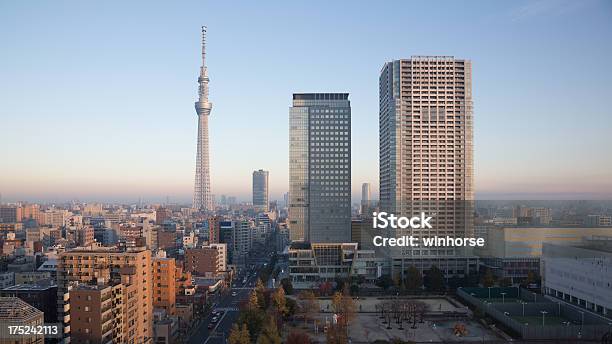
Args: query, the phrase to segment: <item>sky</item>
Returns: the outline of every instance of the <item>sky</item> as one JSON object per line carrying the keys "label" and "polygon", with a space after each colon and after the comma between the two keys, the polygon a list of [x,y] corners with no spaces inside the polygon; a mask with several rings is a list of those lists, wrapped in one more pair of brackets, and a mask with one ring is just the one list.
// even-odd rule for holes
{"label": "sky", "polygon": [[288,113],[293,92],[349,92],[352,109],[352,184],[354,200],[358,200],[362,181],[371,183],[375,196],[378,188],[378,76],[384,62],[416,55],[448,55],[473,60],[475,179],[477,199],[612,199],[612,111],[609,104],[612,93],[612,2],[604,0],[538,0],[530,1],[162,1],[0,1],[0,191],[3,201],[58,201],[69,200],[130,201],[137,200],[183,202],[191,201],[194,178],[197,120],[194,108],[200,59],[200,25],[208,25],[207,60],[210,78],[210,99],[214,106],[210,117],[211,175],[213,193],[250,199],[252,170],[269,169],[271,198],[279,200],[288,189]]}

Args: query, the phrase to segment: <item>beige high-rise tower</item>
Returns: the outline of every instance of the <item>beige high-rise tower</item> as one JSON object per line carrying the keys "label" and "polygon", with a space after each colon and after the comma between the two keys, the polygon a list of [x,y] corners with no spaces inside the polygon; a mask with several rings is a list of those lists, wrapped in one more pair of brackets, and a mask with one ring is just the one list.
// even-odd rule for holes
{"label": "beige high-rise tower", "polygon": [[[472,66],[471,61],[447,56],[414,56],[409,59],[396,60],[385,64],[381,72],[379,81],[380,133],[380,195],[381,209],[409,216],[422,211],[433,215],[435,224],[432,230],[409,230],[401,235],[430,236],[448,236],[458,237],[469,236],[472,226],[471,204],[474,198],[473,181],[473,135]],[[394,258],[419,257],[408,262],[393,262],[397,266],[414,264],[426,269],[433,264],[442,265],[454,260],[461,259],[461,264],[447,267],[448,271],[465,271],[461,265],[465,260],[459,257],[471,256],[463,250],[455,248],[416,248],[408,247],[390,253]],[[445,266],[437,266],[443,270]]]}

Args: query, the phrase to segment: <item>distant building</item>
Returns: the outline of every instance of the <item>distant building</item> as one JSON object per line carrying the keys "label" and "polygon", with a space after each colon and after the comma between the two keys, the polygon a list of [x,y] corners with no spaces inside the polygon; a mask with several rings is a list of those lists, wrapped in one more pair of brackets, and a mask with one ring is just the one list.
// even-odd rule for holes
{"label": "distant building", "polygon": [[208,245],[203,247],[208,247],[216,249],[218,254],[218,260],[219,264],[218,268],[219,272],[224,272],[228,270],[227,268],[228,256],[227,244],[223,243],[212,243]]}
{"label": "distant building", "polygon": [[219,243],[220,231],[220,218],[215,216],[216,217],[212,217],[208,218],[209,242],[210,243]]}
{"label": "distant building", "polygon": [[234,247],[233,249],[234,244],[233,240],[234,230],[234,223],[231,221],[219,221],[219,243],[224,243],[227,247],[227,261],[229,264],[233,264],[233,253]]}
{"label": "distant building", "polygon": [[269,172],[261,169],[253,172],[252,181],[252,200],[254,208],[259,211],[267,212],[269,209],[269,186],[268,182],[269,176]]}
{"label": "distant building", "polygon": [[48,271],[24,271],[22,272],[15,272],[15,284],[36,284],[42,281],[47,281],[51,279],[52,273]]}
{"label": "distant building", "polygon": [[210,277],[215,277],[219,274],[221,267],[220,255],[216,248],[210,247],[200,247],[198,248],[187,248],[185,251],[185,259],[184,263],[186,271],[190,272],[197,276]]}
{"label": "distant building", "polygon": [[372,201],[371,196],[371,187],[370,183],[364,183],[362,184],[361,203],[361,208],[360,212],[363,214],[367,212],[371,202]]}
{"label": "distant building", "polygon": [[0,205],[0,222],[3,223],[12,223],[21,222],[21,210],[19,207],[15,206]]}
{"label": "distant building", "polygon": [[585,225],[591,227],[611,227],[612,225],[612,218],[611,216],[599,215],[588,215],[585,222]]}
{"label": "distant building", "polygon": [[253,239],[253,229],[254,225],[252,221],[244,220],[234,221],[233,246],[233,264],[246,264],[246,260],[250,251],[252,247]]}
{"label": "distant building", "polygon": [[167,208],[162,207],[158,207],[155,212],[155,223],[160,225],[171,218],[171,211]]}
{"label": "distant building", "polygon": [[164,250],[170,252],[174,252],[177,248],[177,235],[176,231],[162,230],[157,230],[157,243],[158,249]]}
{"label": "distant building", "polygon": [[94,241],[94,228],[90,226],[86,226],[77,230],[77,242],[78,246],[87,246],[91,245]]}
{"label": "distant building", "polygon": [[290,148],[289,167],[290,196],[289,207],[289,227],[291,240],[318,243],[341,243],[350,241],[351,211],[351,108],[348,93],[295,93],[293,97],[293,105],[290,109],[289,122],[289,144]]}

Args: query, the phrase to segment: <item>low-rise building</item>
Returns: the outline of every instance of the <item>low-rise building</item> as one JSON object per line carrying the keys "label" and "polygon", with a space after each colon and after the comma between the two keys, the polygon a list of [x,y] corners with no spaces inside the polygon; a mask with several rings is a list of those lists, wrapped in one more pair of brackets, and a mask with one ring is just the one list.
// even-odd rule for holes
{"label": "low-rise building", "polygon": [[480,258],[480,264],[489,269],[499,278],[509,278],[514,282],[526,278],[530,272],[540,275],[540,258],[542,254],[543,243],[554,243],[560,245],[568,245],[579,243],[584,236],[595,235],[612,235],[612,228],[566,227],[501,227],[491,226],[480,232],[485,239],[485,246],[481,248],[476,248],[475,252]]}
{"label": "low-rise building", "polygon": [[594,312],[609,316],[612,315],[612,237],[593,237],[585,239],[582,243],[570,246],[551,243],[544,243],[542,260],[543,272],[543,290],[547,294],[587,309]]}
{"label": "low-rise building", "polygon": [[0,297],[17,297],[44,313],[44,319],[45,323],[57,323],[57,285],[53,283],[40,284],[20,284],[4,288],[0,292]]}
{"label": "low-rise building", "polygon": [[26,327],[43,325],[44,321],[44,316],[43,312],[30,305],[24,301],[16,297],[0,297],[0,344],[44,344],[44,335],[40,334],[10,335],[9,330],[9,326],[26,326]]}
{"label": "low-rise building", "polygon": [[313,243],[293,242],[289,248],[289,272],[294,288],[303,289],[313,288],[323,282],[332,282],[339,278],[347,278],[351,276],[362,276],[368,281],[373,281],[384,273],[389,273],[388,263],[385,259],[375,257],[374,251],[367,250],[359,251],[357,243]]}

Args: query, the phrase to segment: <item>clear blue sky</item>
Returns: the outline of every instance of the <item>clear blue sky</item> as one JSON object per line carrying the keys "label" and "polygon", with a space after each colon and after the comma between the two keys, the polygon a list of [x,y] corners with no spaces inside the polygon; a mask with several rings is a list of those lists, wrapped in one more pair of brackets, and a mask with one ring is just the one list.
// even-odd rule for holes
{"label": "clear blue sky", "polygon": [[213,109],[210,126],[213,193],[250,198],[251,170],[262,168],[270,171],[272,198],[279,198],[288,188],[288,110],[293,92],[349,92],[353,111],[353,189],[356,196],[363,181],[378,185],[378,74],[384,62],[413,55],[450,55],[473,60],[475,119],[475,162],[477,195],[481,198],[612,198],[612,62],[612,1],[537,0],[533,1],[263,1],[158,2],[108,1],[0,1],[0,190],[4,200],[59,200],[77,198],[85,200],[156,200],[189,201],[191,197],[196,145],[196,117],[193,105],[196,97],[201,25],[209,26],[208,62]]}

